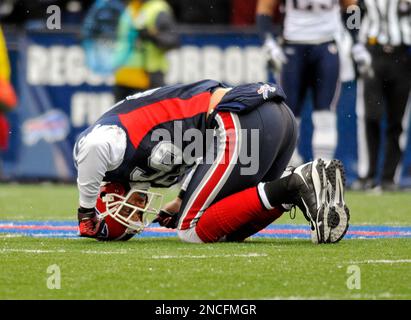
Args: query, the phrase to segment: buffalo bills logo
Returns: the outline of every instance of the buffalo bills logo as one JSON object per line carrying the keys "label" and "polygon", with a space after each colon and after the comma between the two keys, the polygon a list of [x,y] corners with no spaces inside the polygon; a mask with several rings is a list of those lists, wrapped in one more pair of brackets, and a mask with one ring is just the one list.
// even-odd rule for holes
{"label": "buffalo bills logo", "polygon": [[24,122],[22,126],[23,140],[25,144],[30,146],[36,144],[42,139],[49,143],[52,143],[64,140],[67,136],[70,130],[70,126],[68,118],[65,113],[57,109],[53,109],[38,117],[29,119]]}
{"label": "buffalo bills logo", "polygon": [[269,84],[263,84],[265,85],[261,85],[259,89],[258,88],[257,93],[262,95],[264,100],[267,100],[269,98],[269,94],[270,92],[273,93],[277,90],[276,89],[274,86],[270,86]]}

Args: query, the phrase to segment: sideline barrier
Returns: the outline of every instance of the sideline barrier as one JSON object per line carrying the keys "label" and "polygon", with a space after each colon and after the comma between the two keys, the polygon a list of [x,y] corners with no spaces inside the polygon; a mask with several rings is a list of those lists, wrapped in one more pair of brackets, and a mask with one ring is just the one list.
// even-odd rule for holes
{"label": "sideline barrier", "polygon": [[[102,77],[91,72],[85,65],[85,55],[80,43],[78,32],[74,31],[62,32],[53,32],[41,30],[7,34],[14,44],[10,52],[13,71],[13,81],[19,97],[19,107],[8,115],[12,125],[10,148],[2,157],[4,162],[4,173],[7,178],[20,180],[41,178],[52,180],[75,181],[76,172],[72,160],[72,148],[77,135],[97,118],[115,102],[110,89],[113,83],[113,77]],[[166,80],[169,84],[190,82],[206,78],[216,79],[234,85],[248,82],[265,81],[269,79],[257,34],[250,30],[226,29],[199,30],[181,31],[182,47],[169,53],[170,67]],[[339,142],[336,156],[345,163],[349,183],[356,178],[357,164],[357,117],[355,112],[356,82],[344,82],[338,109]],[[310,142],[312,134],[312,123],[310,117],[310,105],[306,107],[301,120],[306,124],[302,129],[299,150],[306,160],[312,157]],[[404,156],[401,183],[405,186],[411,186],[411,139],[408,139],[408,148]]]}

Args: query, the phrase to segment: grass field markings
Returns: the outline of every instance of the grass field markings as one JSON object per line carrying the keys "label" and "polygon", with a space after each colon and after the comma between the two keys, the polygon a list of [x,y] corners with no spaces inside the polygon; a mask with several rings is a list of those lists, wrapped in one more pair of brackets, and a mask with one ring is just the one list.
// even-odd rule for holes
{"label": "grass field markings", "polygon": [[151,256],[152,259],[187,259],[185,258],[191,259],[195,259],[216,258],[226,258],[239,257],[243,258],[258,257],[266,257],[269,255],[265,254],[253,253],[250,253],[246,254],[236,254],[206,255],[155,255]]}
{"label": "grass field markings", "polygon": [[353,294],[347,298],[360,299],[374,300],[379,299],[387,299],[404,298],[408,298],[408,300],[411,296],[410,294],[395,294],[388,292],[384,292],[376,295],[370,294]]}
{"label": "grass field markings", "polygon": [[350,261],[346,263],[353,264],[398,264],[404,264],[411,263],[411,259],[399,259],[397,260],[370,260],[354,261]]}
{"label": "grass field markings", "polygon": [[4,235],[0,235],[0,238],[17,238],[25,236],[22,234],[2,234]]}
{"label": "grass field markings", "polygon": [[17,225],[9,224],[11,225],[4,224],[6,225],[0,225],[0,229],[3,230],[11,229],[20,230],[27,230],[25,229],[32,230],[56,230],[73,231],[77,231],[79,227],[75,226],[63,226],[43,225]]}
{"label": "grass field markings", "polygon": [[[313,296],[279,296],[269,297],[257,298],[263,300],[330,300],[353,299],[365,299],[370,300],[381,299],[410,298],[410,295],[406,294],[395,294],[388,292],[384,292],[379,294],[363,294],[339,295],[335,295]],[[243,300],[249,299],[248,297]]]}
{"label": "grass field markings", "polygon": [[348,230],[347,235],[371,236],[411,236],[411,231],[366,231],[349,231]]}
{"label": "grass field markings", "polygon": [[107,251],[89,250],[81,250],[80,253],[87,254],[126,254],[131,253],[127,250],[111,251]]}
{"label": "grass field markings", "polygon": [[77,233],[34,233],[31,233],[27,234],[22,234],[23,236],[27,236],[35,238],[54,238],[73,239],[84,239],[80,237],[79,237]]}
{"label": "grass field markings", "polygon": [[286,234],[284,235],[293,234],[301,234],[306,235],[310,234],[308,227],[305,229],[294,229],[296,228],[290,229],[265,229],[261,230],[258,234],[265,234],[269,235],[274,234]]}
{"label": "grass field markings", "polygon": [[67,251],[63,249],[59,250],[48,250],[30,249],[18,249],[2,248],[4,249],[0,249],[0,253],[18,252],[19,253],[32,253],[36,254],[51,253],[66,253]]}
{"label": "grass field markings", "polygon": [[19,253],[38,254],[57,253],[71,253],[92,254],[102,255],[113,254],[127,254],[131,252],[127,250],[112,251],[108,251],[88,250],[84,250],[74,251],[76,250],[71,251],[63,249],[55,250],[49,250],[27,249],[22,249],[6,248],[2,248],[4,249],[0,249],[0,253],[8,253],[12,252]]}
{"label": "grass field markings", "polygon": [[[64,229],[71,230],[76,230],[77,226],[77,222],[69,220],[69,221],[60,220],[46,221],[26,221],[4,220],[0,220],[0,228],[5,229],[10,229],[14,228],[21,229],[52,229],[60,230]],[[377,225],[369,223],[361,223],[361,224],[350,225],[350,230],[375,231],[392,231],[396,230],[411,231],[411,225],[383,225],[381,224]],[[273,224],[268,226],[265,230],[275,230],[288,232],[292,230],[300,232],[309,230],[309,225],[293,224]],[[163,232],[167,229],[154,225],[145,229],[149,231]]]}
{"label": "grass field markings", "polygon": [[[78,238],[77,235],[78,230],[76,222],[70,221],[0,221],[0,233],[15,234],[22,234],[35,237],[74,238]],[[411,226],[401,226],[395,227],[376,225],[352,225],[347,233],[346,239],[358,238],[362,239],[377,238],[407,238],[411,237]],[[309,227],[304,225],[286,225],[280,224],[270,226],[253,236],[253,238],[263,237],[280,238],[304,238],[308,236],[309,232]],[[139,237],[153,237],[176,236],[176,231],[157,226],[147,227],[144,233]]]}
{"label": "grass field markings", "polygon": [[[326,295],[322,296],[279,296],[269,297],[259,298],[259,300],[323,300],[346,299],[350,297],[348,296],[335,296]],[[248,298],[244,299],[247,300],[247,299]]]}

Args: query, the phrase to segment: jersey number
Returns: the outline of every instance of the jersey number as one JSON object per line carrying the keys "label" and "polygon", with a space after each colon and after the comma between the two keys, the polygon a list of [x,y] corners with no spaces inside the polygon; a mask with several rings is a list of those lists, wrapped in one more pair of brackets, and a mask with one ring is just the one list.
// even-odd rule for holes
{"label": "jersey number", "polygon": [[147,174],[145,170],[137,167],[131,172],[130,179],[132,181],[137,181],[141,182],[146,181],[154,182],[161,185],[168,186],[174,183],[178,177],[184,172],[185,168],[183,164],[183,152],[170,141],[161,141],[153,148],[150,156],[148,159],[148,166],[156,172],[152,174]]}

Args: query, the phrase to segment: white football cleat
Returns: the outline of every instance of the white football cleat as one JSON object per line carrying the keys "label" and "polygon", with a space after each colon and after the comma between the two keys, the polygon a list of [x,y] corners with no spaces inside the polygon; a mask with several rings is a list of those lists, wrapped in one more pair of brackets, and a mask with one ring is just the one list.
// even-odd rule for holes
{"label": "white football cleat", "polygon": [[324,216],[327,205],[326,199],[328,183],[326,173],[326,169],[324,161],[321,159],[317,159],[312,162],[307,163],[294,169],[293,174],[299,178],[297,179],[293,179],[298,191],[295,204],[303,211],[304,215],[311,225],[311,239],[313,243],[325,243],[326,241],[324,234]]}
{"label": "white football cleat", "polygon": [[349,220],[350,216],[349,211],[344,199],[345,180],[346,182],[344,167],[341,161],[335,159],[326,164],[327,185],[326,204],[324,215],[325,219],[324,230],[324,239],[326,243],[334,243],[340,241],[345,235],[349,226]]}

